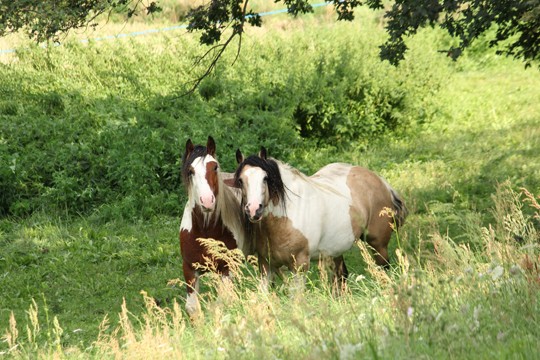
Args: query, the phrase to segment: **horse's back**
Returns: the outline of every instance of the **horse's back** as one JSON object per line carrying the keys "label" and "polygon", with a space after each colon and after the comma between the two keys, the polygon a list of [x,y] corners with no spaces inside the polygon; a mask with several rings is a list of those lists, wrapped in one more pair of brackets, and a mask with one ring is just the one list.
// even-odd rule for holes
{"label": "horse's back", "polygon": [[347,185],[347,177],[353,167],[352,165],[343,163],[331,163],[318,170],[316,173],[309,177],[309,179],[319,186],[324,191],[329,192],[349,198],[349,191]]}
{"label": "horse's back", "polygon": [[[359,194],[366,195],[373,191],[381,191],[385,193],[390,194],[387,190],[383,179],[369,169],[360,166],[343,163],[333,163],[323,167],[313,175],[310,178],[317,183],[329,186],[334,190],[345,194],[350,193],[349,197],[359,196]],[[343,183],[346,187],[346,189],[343,188]]]}
{"label": "horse's back", "polygon": [[385,208],[393,208],[392,196],[391,189],[388,185],[382,178],[372,171],[364,167],[341,163],[332,163],[322,168],[311,177],[315,182],[324,184],[347,197],[350,203],[349,211],[348,212],[355,237],[359,237],[367,230],[372,233],[385,231],[388,226],[388,221],[386,217],[381,217],[380,212]]}
{"label": "horse's back", "polygon": [[349,164],[343,163],[332,163],[327,165],[326,165],[320,169],[314,174],[310,178],[316,181],[321,181],[326,182],[333,179],[345,177],[347,176],[351,168],[355,167]]}

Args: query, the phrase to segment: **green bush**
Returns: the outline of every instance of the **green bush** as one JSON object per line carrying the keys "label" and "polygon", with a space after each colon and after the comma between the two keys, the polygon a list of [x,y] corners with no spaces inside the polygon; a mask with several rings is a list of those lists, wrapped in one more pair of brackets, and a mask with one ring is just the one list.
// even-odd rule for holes
{"label": "green bush", "polygon": [[419,111],[439,85],[444,67],[434,70],[426,65],[434,59],[426,57],[406,62],[397,69],[379,61],[376,48],[377,40],[358,30],[355,24],[320,25],[314,21],[304,24],[305,31],[268,33],[263,37],[254,36],[244,39],[242,54],[234,66],[229,66],[236,55],[229,51],[211,76],[205,79],[193,95],[181,96],[203,64],[193,67],[193,58],[202,51],[194,37],[154,36],[151,45],[135,39],[89,44],[72,43],[48,49],[32,48],[18,53],[18,61],[0,67],[0,161],[0,215],[25,216],[39,209],[70,214],[97,212],[107,217],[144,218],[163,213],[179,216],[185,196],[179,176],[180,160],[186,139],[191,138],[198,144],[211,134],[217,141],[219,158],[225,171],[233,172],[235,168],[234,152],[239,146],[246,153],[256,152],[261,145],[268,147],[272,156],[289,159],[295,150],[313,146],[364,149],[370,141],[383,134],[407,127],[430,116]]}

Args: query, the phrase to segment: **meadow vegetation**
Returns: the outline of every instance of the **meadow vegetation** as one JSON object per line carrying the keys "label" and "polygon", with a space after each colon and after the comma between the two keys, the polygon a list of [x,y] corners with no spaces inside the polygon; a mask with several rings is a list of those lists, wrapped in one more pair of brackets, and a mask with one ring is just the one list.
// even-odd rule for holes
{"label": "meadow vegetation", "polygon": [[[193,95],[182,96],[206,64],[192,65],[202,51],[194,35],[172,32],[113,41],[81,43],[74,38],[59,47],[42,48],[24,43],[15,55],[6,55],[0,64],[0,284],[0,354],[13,357],[120,358],[400,358],[530,358],[539,352],[540,296],[540,205],[540,79],[538,70],[496,55],[480,42],[456,64],[436,51],[451,42],[435,30],[426,30],[410,41],[411,52],[397,69],[378,60],[378,46],[385,40],[378,16],[362,11],[354,23],[335,23],[325,9],[294,20],[279,15],[261,29],[252,29],[244,39],[239,59],[231,51]],[[203,316],[191,322],[185,314],[178,239],[179,220],[186,197],[180,182],[180,156],[187,137],[201,144],[209,134],[216,139],[219,159],[225,172],[235,170],[234,151],[255,152],[263,144],[272,155],[310,174],[329,162],[342,161],[363,165],[384,176],[405,197],[411,216],[392,242],[392,267],[387,273],[374,266],[361,242],[345,255],[351,275],[343,295],[334,297],[324,259],[313,265],[305,291],[291,295],[286,279],[268,294],[258,291],[258,270],[253,261],[238,263],[232,288],[210,274],[203,279]]]}

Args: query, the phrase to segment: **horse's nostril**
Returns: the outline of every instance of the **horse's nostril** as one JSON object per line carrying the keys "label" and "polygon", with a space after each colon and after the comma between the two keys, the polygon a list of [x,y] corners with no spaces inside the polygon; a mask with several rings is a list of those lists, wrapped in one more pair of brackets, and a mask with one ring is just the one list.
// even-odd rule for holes
{"label": "horse's nostril", "polygon": [[199,198],[201,206],[208,209],[212,209],[215,205],[215,197],[212,193],[212,195],[208,196],[201,195]]}

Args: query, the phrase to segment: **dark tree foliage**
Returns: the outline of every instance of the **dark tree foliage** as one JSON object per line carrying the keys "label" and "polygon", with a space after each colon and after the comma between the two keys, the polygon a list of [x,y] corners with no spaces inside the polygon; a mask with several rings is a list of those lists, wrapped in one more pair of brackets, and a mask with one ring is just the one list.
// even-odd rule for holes
{"label": "dark tree foliage", "polygon": [[97,16],[113,11],[118,11],[124,13],[129,17],[134,16],[139,11],[145,11],[151,13],[161,10],[154,1],[144,6],[141,0],[0,0],[0,37],[10,33],[22,30],[31,38],[38,42],[49,41],[57,41],[60,36],[70,30],[92,25]]}
{"label": "dark tree foliage", "polygon": [[[450,57],[456,60],[471,43],[494,25],[496,29],[496,36],[490,42],[490,46],[498,48],[499,53],[513,56],[524,61],[527,66],[540,59],[540,0],[399,0],[388,2],[380,0],[331,0],[336,11],[338,20],[353,20],[355,7],[365,5],[373,9],[385,9],[386,29],[390,38],[380,47],[380,57],[396,65],[403,59],[407,49],[405,38],[414,34],[421,28],[427,26],[438,26],[444,29],[452,36],[460,40],[458,45],[445,50]],[[190,30],[202,30],[201,43],[211,45],[218,43],[224,30],[232,26],[234,35],[242,35],[244,20],[247,14],[250,25],[260,26],[262,20],[251,12],[246,12],[248,1],[228,0],[213,0],[195,9],[189,14]],[[275,0],[286,5],[290,14],[295,15],[314,11],[308,0]]]}
{"label": "dark tree foliage", "polygon": [[[214,46],[200,57],[200,61],[209,56],[213,58],[205,73],[195,80],[194,84],[188,93],[193,92],[204,78],[209,75],[216,65],[219,59],[227,47],[234,38],[238,36],[240,40],[238,44],[238,54],[241,47],[241,39],[242,35],[245,31],[244,27],[246,22],[253,26],[262,26],[261,16],[248,9],[248,1],[236,0],[211,0],[205,4],[192,9],[188,15],[189,20],[188,31],[201,31],[200,43]],[[223,34],[227,29],[231,29],[230,34],[225,42],[220,43]]]}
{"label": "dark tree foliage", "polygon": [[[219,42],[224,31],[229,28],[233,28],[233,35],[242,35],[244,31],[244,24],[246,20],[250,25],[261,26],[262,22],[260,16],[248,8],[249,0],[210,0],[210,1],[192,10],[188,15],[189,23],[188,29],[192,31],[199,30],[202,32],[200,40],[202,44],[213,45]],[[354,19],[353,10],[362,3],[357,0],[334,0],[334,5],[337,11],[339,20],[350,20]],[[282,2],[286,5],[289,14],[296,16],[300,14],[312,12],[313,8],[308,0],[277,0],[274,2]]]}
{"label": "dark tree foliage", "polygon": [[[336,11],[338,20],[353,20],[355,8],[364,5],[373,9],[384,9],[385,25],[389,38],[380,48],[380,57],[397,66],[407,52],[406,38],[425,26],[440,27],[458,40],[458,45],[444,50],[454,60],[481,35],[491,28],[495,28],[495,36],[488,44],[497,49],[498,53],[509,55],[522,60],[528,66],[540,59],[540,0],[397,0],[393,1],[373,0],[330,0]],[[19,30],[26,31],[29,36],[38,41],[58,40],[58,36],[72,29],[91,25],[98,15],[112,11],[123,13],[130,17],[140,11],[151,13],[161,10],[155,1],[147,0],[10,0],[0,0],[0,36]],[[201,5],[192,9],[188,16],[190,31],[201,32],[200,43],[212,46],[200,59],[210,58],[208,69],[195,83],[193,89],[211,72],[224,51],[234,38],[239,37],[237,52],[239,52],[246,25],[261,26],[262,18],[251,9],[249,0],[207,0]],[[274,0],[284,4],[292,16],[314,11],[309,0]]]}
{"label": "dark tree foliage", "polygon": [[[407,49],[404,41],[404,37],[415,34],[419,28],[426,26],[439,26],[447,31],[453,37],[459,40],[459,45],[446,50],[448,55],[456,60],[466,48],[476,39],[495,25],[495,38],[490,41],[489,46],[498,48],[497,53],[513,56],[524,61],[526,66],[530,66],[531,62],[540,60],[540,0],[398,0],[393,3],[391,8],[384,14],[387,20],[386,29],[389,35],[387,42],[381,46],[381,58],[389,60],[393,65],[402,60]],[[368,5],[373,8],[382,8],[384,3],[380,0],[374,0]]]}

